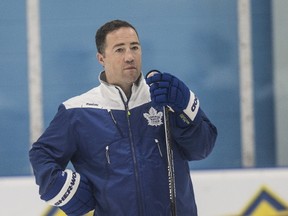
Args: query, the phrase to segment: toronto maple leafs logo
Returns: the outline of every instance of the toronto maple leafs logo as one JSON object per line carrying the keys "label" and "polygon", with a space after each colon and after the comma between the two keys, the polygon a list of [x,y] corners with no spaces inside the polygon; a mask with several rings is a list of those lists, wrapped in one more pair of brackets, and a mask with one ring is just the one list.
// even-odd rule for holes
{"label": "toronto maple leafs logo", "polygon": [[148,125],[153,126],[159,126],[163,124],[162,120],[163,112],[156,112],[158,111],[154,108],[152,106],[149,110],[149,113],[144,113],[143,116],[147,119],[148,123]]}

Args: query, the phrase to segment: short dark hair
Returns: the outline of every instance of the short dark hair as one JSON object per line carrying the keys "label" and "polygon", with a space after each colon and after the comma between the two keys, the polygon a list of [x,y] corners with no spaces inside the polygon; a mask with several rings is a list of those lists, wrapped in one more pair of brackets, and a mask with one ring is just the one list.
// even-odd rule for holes
{"label": "short dark hair", "polygon": [[119,20],[113,20],[106,23],[97,30],[95,37],[96,46],[97,50],[100,54],[104,54],[106,39],[107,34],[120,28],[125,27],[131,28],[136,32],[137,36],[138,37],[139,37],[137,31],[134,26],[133,26],[129,23],[127,21]]}

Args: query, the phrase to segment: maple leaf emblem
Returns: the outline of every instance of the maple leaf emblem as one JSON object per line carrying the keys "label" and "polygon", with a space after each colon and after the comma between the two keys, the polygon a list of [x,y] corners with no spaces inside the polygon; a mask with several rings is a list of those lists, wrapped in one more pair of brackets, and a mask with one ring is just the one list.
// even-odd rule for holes
{"label": "maple leaf emblem", "polygon": [[144,113],[143,116],[147,119],[148,123],[148,125],[153,126],[159,126],[163,124],[162,119],[163,113],[159,111],[158,113],[157,110],[155,108],[151,107],[149,110],[149,113]]}

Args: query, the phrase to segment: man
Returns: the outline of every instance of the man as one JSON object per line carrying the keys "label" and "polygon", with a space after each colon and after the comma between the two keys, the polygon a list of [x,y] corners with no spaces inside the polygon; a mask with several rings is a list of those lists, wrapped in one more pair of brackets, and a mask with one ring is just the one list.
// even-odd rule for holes
{"label": "man", "polygon": [[[177,200],[177,215],[198,215],[188,165],[188,160],[197,160],[205,158],[212,151],[217,135],[217,130],[204,114],[194,93],[188,89],[184,83],[171,74],[159,72],[152,74],[145,80],[141,72],[141,47],[136,29],[130,24],[124,21],[114,20],[103,25],[96,33],[97,59],[104,69],[99,76],[101,85],[79,96],[69,99],[59,106],[58,112],[49,126],[39,139],[33,145],[29,153],[37,183],[40,187],[39,191],[41,198],[50,204],[59,207],[69,215],[80,216],[94,209],[94,215],[153,216],[170,215],[169,190],[167,168],[167,156],[165,150],[165,133],[163,121],[163,106],[169,106],[170,127],[173,144]],[[71,161],[75,171],[66,169],[67,164]]]}

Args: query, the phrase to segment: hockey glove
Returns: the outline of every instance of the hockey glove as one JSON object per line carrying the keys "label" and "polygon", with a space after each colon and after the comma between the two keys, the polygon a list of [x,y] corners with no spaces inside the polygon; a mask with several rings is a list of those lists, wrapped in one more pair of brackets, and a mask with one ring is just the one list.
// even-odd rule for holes
{"label": "hockey glove", "polygon": [[[156,71],[153,76],[149,76],[149,72],[147,75],[146,81],[150,88],[151,99],[154,104],[160,106],[166,106],[166,105],[170,106],[173,110],[177,112],[181,112],[187,107],[190,97],[190,92],[187,86],[181,81],[179,79],[168,73],[161,73],[158,71]],[[152,71],[155,72],[155,70]]]}
{"label": "hockey glove", "polygon": [[91,188],[88,183],[88,180],[83,176],[81,176],[77,173],[70,170],[66,170],[58,173],[55,181],[49,191],[41,196],[41,199],[45,200],[49,204],[58,207],[65,212],[68,216],[77,216],[82,215],[94,209],[95,207],[95,200]]}
{"label": "hockey glove", "polygon": [[[193,121],[198,111],[199,107],[199,102],[197,98],[194,93],[190,91],[186,85],[180,80],[174,76],[168,73],[162,73],[157,70],[152,70],[146,74],[146,82],[150,87],[150,92],[152,104],[155,106],[168,106],[172,108],[176,113],[185,113],[185,116],[181,115],[182,120],[189,124],[188,122]],[[185,117],[187,115],[188,119]]]}

